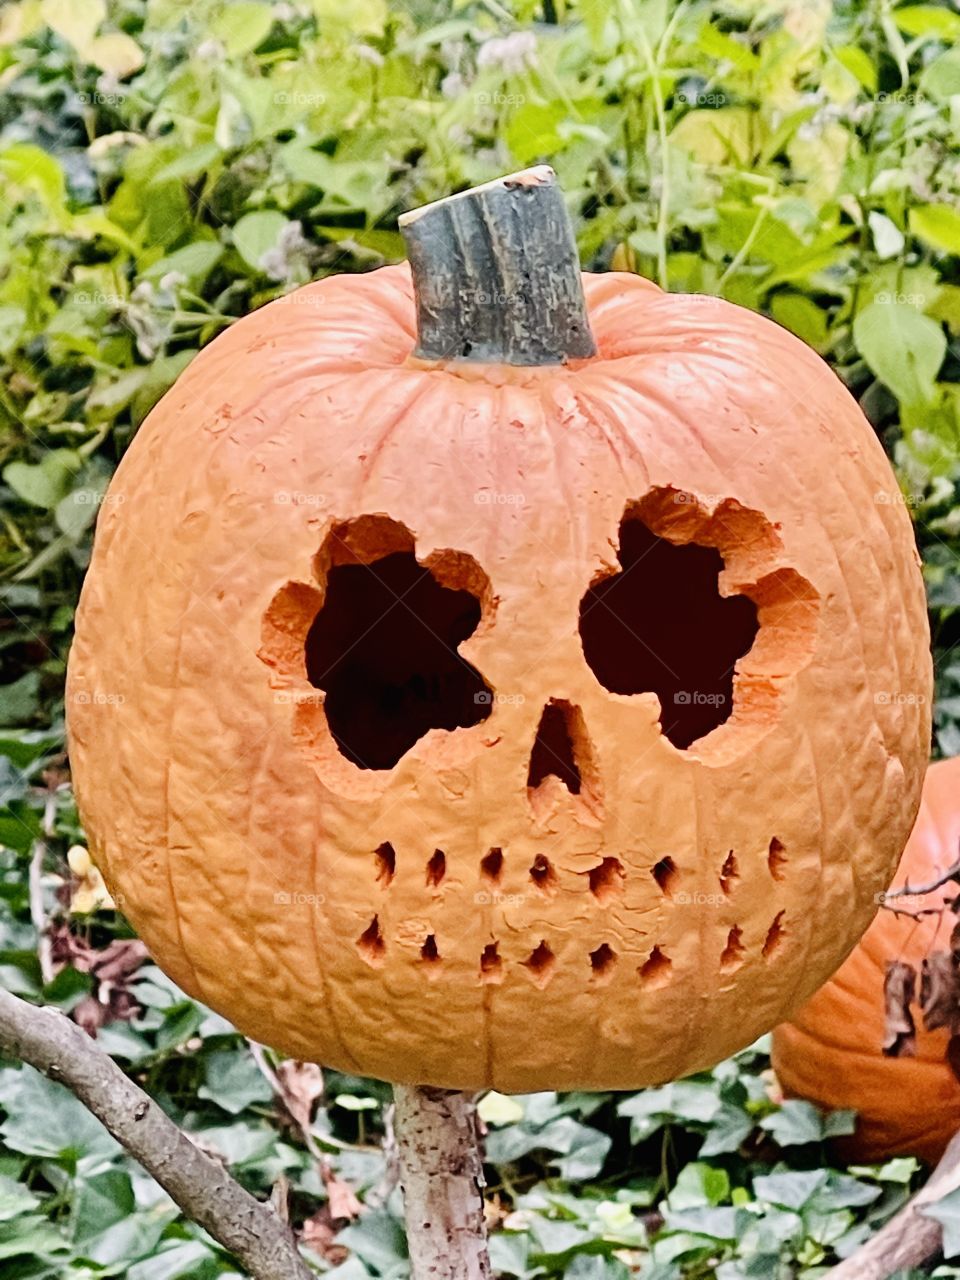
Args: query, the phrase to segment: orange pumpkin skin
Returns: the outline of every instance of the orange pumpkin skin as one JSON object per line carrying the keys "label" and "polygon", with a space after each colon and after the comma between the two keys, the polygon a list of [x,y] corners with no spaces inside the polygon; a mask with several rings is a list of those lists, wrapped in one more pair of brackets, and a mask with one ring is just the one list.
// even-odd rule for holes
{"label": "orange pumpkin skin", "polygon": [[[874,1162],[896,1155],[914,1155],[935,1164],[960,1126],[960,1085],[946,1061],[948,1030],[926,1031],[916,1009],[916,1056],[893,1058],[883,1056],[884,1020],[884,976],[887,962],[896,958],[919,968],[925,954],[947,949],[956,917],[949,911],[916,921],[882,910],[842,967],[789,1021],[776,1029],[773,1039],[773,1065],[786,1094],[808,1099],[827,1109],[855,1109],[858,1113],[856,1133],[836,1144],[847,1159]],[[956,862],[960,845],[960,756],[931,765],[926,775],[918,817],[897,872],[896,885],[931,883]],[[956,896],[956,887],[948,885],[906,905],[911,909],[935,907]]]}
{"label": "orange pumpkin skin", "polygon": [[[92,851],[112,891],[169,975],[253,1037],[298,1057],[381,1078],[465,1089],[639,1088],[711,1065],[780,1021],[837,966],[871,920],[914,819],[929,740],[930,665],[924,596],[910,523],[882,448],[851,397],[817,356],[774,323],[715,299],[672,296],[629,274],[584,277],[599,357],[562,367],[528,368],[414,361],[414,306],[407,268],[318,282],[243,319],[203,351],[149,416],[120,466],[101,515],[69,666],[68,703],[73,768]],[[486,720],[422,736],[391,768],[361,769],[338,749],[304,654],[333,568],[374,562],[412,544],[440,582],[479,599],[483,619],[458,650],[496,692]],[[609,693],[585,660],[577,612],[589,585],[617,571],[618,531],[626,513],[674,545],[693,541],[723,556],[719,591],[755,602],[760,632],[737,666],[730,719],[681,750],[664,735],[655,693]],[[534,782],[530,756],[545,706],[562,710],[583,781],[579,792],[552,773]],[[651,612],[672,607],[671,593],[651,600]]]}

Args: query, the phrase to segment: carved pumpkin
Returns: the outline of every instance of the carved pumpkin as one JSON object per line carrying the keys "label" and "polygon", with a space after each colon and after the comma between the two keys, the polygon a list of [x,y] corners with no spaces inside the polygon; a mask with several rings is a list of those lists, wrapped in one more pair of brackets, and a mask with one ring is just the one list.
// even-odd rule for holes
{"label": "carved pumpkin", "polygon": [[255,1037],[296,1056],[395,1081],[505,1090],[642,1087],[712,1064],[776,1023],[834,969],[870,921],[914,819],[929,737],[927,622],[912,530],[883,450],[851,397],[818,357],[776,324],[716,299],[669,295],[631,274],[585,275],[582,281],[558,190],[542,169],[430,207],[407,226],[418,297],[407,265],[315,283],[241,320],[203,351],[149,416],[119,468],[101,517],[78,620],[68,688],[73,767],[92,850],[110,888],[172,978]]}
{"label": "carved pumpkin", "polygon": [[[776,1028],[773,1040],[773,1064],[785,1092],[830,1109],[855,1109],[858,1113],[856,1134],[837,1145],[847,1158],[871,1162],[906,1153],[935,1163],[960,1126],[960,1084],[946,1060],[948,1029],[926,1030],[918,1010],[913,1010],[916,1027],[915,1056],[887,1057],[881,1052],[884,1039],[884,978],[888,961],[899,960],[919,970],[926,954],[948,950],[956,916],[950,911],[914,920],[882,909],[857,947],[834,976],[803,1007],[790,1022]],[[896,875],[896,887],[931,885],[957,861],[960,844],[960,756],[931,765],[926,776],[919,813]],[[947,884],[917,900],[911,896],[903,905],[909,910],[936,908],[957,896],[956,884]]]}

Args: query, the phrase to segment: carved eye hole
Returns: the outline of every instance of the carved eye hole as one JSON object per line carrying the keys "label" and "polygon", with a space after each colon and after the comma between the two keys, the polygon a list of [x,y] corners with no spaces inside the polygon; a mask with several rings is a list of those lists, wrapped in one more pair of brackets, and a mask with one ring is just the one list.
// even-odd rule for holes
{"label": "carved eye hole", "polygon": [[628,510],[621,524],[618,556],[622,570],[592,584],[580,605],[580,631],[586,660],[601,684],[612,692],[624,694],[655,692],[660,700],[662,731],[676,747],[685,748],[725,721],[732,712],[734,664],[751,648],[758,630],[756,605],[744,595],[721,596],[717,585],[724,562],[716,548],[688,543],[679,546],[655,534],[639,516]]}
{"label": "carved eye hole", "polygon": [[382,517],[362,517],[335,527],[318,558],[317,571],[326,588],[323,604],[307,632],[304,653],[309,683],[326,693],[324,706],[330,731],[341,753],[361,769],[390,770],[422,736],[434,729],[451,730],[476,724],[491,714],[493,694],[479,672],[458,653],[458,647],[476,630],[482,615],[481,593],[486,577],[469,555],[453,551],[438,552],[422,564],[415,557],[413,536],[401,525]]}

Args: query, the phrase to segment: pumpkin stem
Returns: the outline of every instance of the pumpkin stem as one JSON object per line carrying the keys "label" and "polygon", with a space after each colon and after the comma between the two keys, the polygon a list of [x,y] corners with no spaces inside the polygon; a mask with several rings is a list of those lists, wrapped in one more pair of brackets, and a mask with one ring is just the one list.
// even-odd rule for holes
{"label": "pumpkin stem", "polygon": [[528,366],[550,365],[595,356],[596,349],[586,312],[576,243],[560,189],[550,166],[539,166],[480,185],[401,215],[399,221],[412,271],[418,319],[418,340],[414,355],[427,360],[460,360]]}
{"label": "pumpkin stem", "polygon": [[412,1280],[489,1280],[490,1274],[482,1198],[483,1170],[478,1140],[478,1123],[473,1095],[439,1089],[394,1085],[394,1126],[403,1192]]}

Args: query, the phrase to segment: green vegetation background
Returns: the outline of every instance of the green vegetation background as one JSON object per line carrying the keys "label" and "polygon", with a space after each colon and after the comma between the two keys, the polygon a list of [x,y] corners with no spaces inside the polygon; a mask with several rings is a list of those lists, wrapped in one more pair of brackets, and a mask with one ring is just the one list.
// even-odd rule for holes
{"label": "green vegetation background", "polygon": [[[202,345],[249,310],[319,275],[366,270],[399,257],[398,211],[539,160],[559,169],[588,267],[634,269],[675,290],[713,293],[767,313],[820,351],[858,399],[895,463],[923,553],[937,661],[936,751],[960,753],[960,118],[960,14],[950,2],[898,5],[891,0],[458,0],[20,0],[0,8],[0,982],[73,1012],[164,1105],[258,1194],[287,1179],[291,1215],[318,1268],[345,1280],[406,1275],[398,1199],[379,1145],[390,1118],[384,1086],[256,1058],[226,1022],[186,998],[147,961],[70,847],[82,843],[63,758],[63,667],[95,517],[112,469],[145,414]],[[485,1099],[498,1275],[593,1280],[810,1276],[850,1250],[903,1200],[920,1175],[912,1160],[844,1172],[831,1168],[823,1140],[850,1127],[850,1116],[824,1118],[800,1101],[777,1105],[763,1044],[704,1077],[640,1094]],[[186,1220],[64,1092],[14,1064],[0,1064],[0,1269],[5,1277],[203,1278],[233,1274],[228,1258]],[[949,1252],[960,1249],[957,1205],[945,1203]],[[40,906],[53,931],[40,939]]]}

